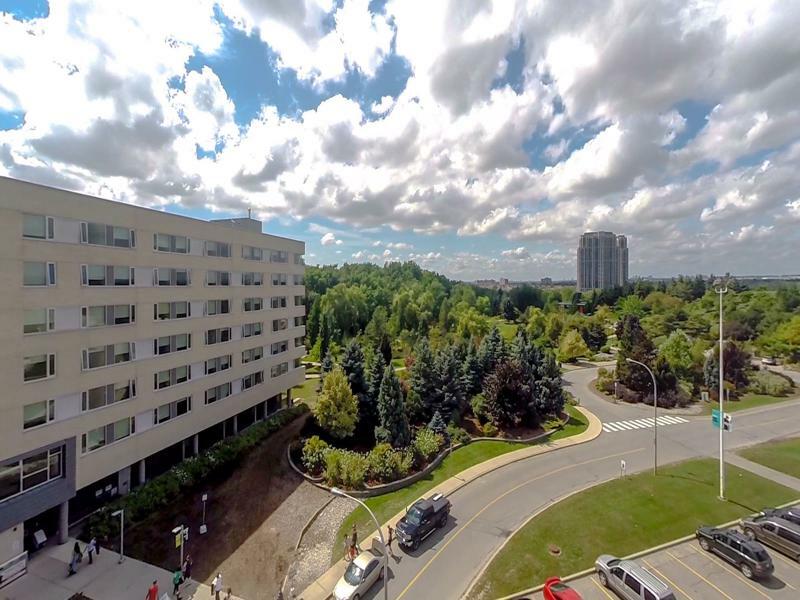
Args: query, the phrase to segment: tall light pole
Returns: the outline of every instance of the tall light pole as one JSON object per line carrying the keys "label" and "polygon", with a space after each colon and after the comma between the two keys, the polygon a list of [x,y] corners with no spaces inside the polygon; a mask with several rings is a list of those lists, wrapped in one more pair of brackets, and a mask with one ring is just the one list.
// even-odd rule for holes
{"label": "tall light pole", "polygon": [[180,535],[180,546],[179,544],[180,552],[180,562],[178,568],[182,569],[183,565],[184,547],[188,531],[188,529],[182,524],[172,529],[172,533],[177,536]]}
{"label": "tall light pole", "polygon": [[714,291],[719,294],[719,499],[725,500],[725,474],[724,451],[724,398],[725,394],[724,383],[723,332],[723,294],[727,293],[728,289],[726,284],[720,280],[714,282]]}
{"label": "tall light pole", "polygon": [[359,504],[367,510],[375,523],[378,531],[381,543],[384,545],[383,568],[383,578],[384,600],[388,600],[388,550],[386,547],[383,534],[381,528],[381,526],[372,510],[362,501],[359,499],[349,495],[342,490],[334,486],[331,491],[334,495],[347,498]]}
{"label": "tall light pole", "polygon": [[656,379],[651,369],[646,364],[629,358],[625,358],[628,362],[639,365],[647,370],[652,379],[654,396],[654,420],[653,424],[654,434],[654,457],[653,474],[657,475],[657,399],[657,388]]}
{"label": "tall light pole", "polygon": [[120,517],[120,549],[118,563],[122,563],[124,559],[124,509],[120,509],[113,512],[112,515],[113,517],[118,516]]}

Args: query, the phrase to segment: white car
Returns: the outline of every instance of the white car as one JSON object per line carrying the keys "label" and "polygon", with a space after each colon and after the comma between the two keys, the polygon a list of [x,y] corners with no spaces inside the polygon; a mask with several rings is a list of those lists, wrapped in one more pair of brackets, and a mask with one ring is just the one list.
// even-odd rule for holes
{"label": "white car", "polygon": [[773,366],[778,364],[778,361],[773,357],[765,357],[761,359],[761,364],[766,365]]}
{"label": "white car", "polygon": [[336,600],[359,600],[372,586],[378,580],[383,578],[383,569],[385,556],[374,548],[363,552],[350,562],[344,574],[334,589],[333,595]]}

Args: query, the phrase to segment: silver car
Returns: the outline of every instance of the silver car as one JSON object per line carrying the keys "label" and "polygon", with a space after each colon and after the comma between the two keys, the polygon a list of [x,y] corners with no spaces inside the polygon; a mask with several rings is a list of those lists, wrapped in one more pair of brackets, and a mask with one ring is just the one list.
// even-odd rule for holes
{"label": "silver car", "polygon": [[777,516],[771,516],[763,514],[754,517],[742,519],[740,525],[744,533],[748,538],[773,547],[796,560],[800,560],[800,526],[793,522]]}
{"label": "silver car", "polygon": [[374,549],[371,549],[363,552],[350,562],[344,574],[334,589],[333,596],[336,600],[360,600],[377,580],[383,578],[383,565],[386,557]]}
{"label": "silver car", "polygon": [[617,595],[626,600],[675,600],[675,596],[669,586],[638,564],[629,560],[625,560],[609,555],[602,555],[596,559],[595,567],[599,581],[603,586],[613,590]]}

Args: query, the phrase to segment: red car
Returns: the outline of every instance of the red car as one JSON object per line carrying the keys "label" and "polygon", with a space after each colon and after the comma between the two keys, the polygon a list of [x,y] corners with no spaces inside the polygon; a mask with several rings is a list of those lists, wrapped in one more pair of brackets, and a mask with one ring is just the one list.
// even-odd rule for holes
{"label": "red car", "polygon": [[544,600],[582,600],[578,592],[564,584],[559,577],[552,577],[547,579],[544,585],[543,592]]}

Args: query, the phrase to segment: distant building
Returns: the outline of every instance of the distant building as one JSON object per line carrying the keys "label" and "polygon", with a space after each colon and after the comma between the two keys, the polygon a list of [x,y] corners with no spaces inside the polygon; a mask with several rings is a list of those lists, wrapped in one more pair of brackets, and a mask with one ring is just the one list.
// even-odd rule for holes
{"label": "distant building", "polygon": [[587,232],[581,236],[577,253],[577,290],[582,291],[596,289],[606,289],[624,285],[628,280],[628,255],[627,238],[623,235],[616,235],[611,232]]}
{"label": "distant building", "polygon": [[548,277],[543,277],[540,282],[542,286],[552,286],[553,282],[552,278]]}

